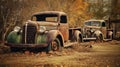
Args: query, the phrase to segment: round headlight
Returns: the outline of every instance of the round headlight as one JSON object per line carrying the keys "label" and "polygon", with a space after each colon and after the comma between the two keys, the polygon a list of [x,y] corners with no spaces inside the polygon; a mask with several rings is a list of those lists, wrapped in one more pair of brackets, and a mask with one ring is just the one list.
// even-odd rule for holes
{"label": "round headlight", "polygon": [[94,29],[90,29],[91,32],[94,32],[96,30]]}
{"label": "round headlight", "polygon": [[46,27],[44,26],[40,26],[40,31],[39,29],[40,33],[44,33],[46,31]]}
{"label": "round headlight", "polygon": [[14,31],[19,32],[21,28],[19,26],[15,26]]}

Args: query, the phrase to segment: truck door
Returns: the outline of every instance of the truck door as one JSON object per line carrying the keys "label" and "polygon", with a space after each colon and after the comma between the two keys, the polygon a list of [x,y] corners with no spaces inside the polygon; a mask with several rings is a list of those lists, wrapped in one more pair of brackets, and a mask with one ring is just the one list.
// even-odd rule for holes
{"label": "truck door", "polygon": [[101,25],[101,30],[103,34],[104,38],[106,38],[107,29],[106,26],[105,22],[102,22]]}
{"label": "truck door", "polygon": [[69,28],[68,30],[69,27],[68,26],[67,19],[66,15],[61,15],[60,17],[59,30],[62,34],[64,38],[64,41],[67,41],[69,37]]}

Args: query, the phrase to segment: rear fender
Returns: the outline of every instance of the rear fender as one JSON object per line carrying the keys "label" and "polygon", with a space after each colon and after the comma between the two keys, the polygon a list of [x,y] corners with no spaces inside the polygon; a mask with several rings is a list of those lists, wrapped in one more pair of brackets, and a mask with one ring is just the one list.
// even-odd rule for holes
{"label": "rear fender", "polygon": [[112,31],[108,31],[108,36],[112,36],[113,34],[113,32]]}
{"label": "rear fender", "polygon": [[112,31],[108,31],[107,37],[110,39],[113,39],[113,32]]}

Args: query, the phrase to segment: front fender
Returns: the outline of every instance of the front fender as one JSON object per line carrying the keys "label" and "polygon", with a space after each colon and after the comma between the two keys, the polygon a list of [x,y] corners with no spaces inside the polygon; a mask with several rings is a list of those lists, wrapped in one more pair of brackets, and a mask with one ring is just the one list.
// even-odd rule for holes
{"label": "front fender", "polygon": [[93,33],[97,36],[98,36],[103,33],[99,30],[97,30]]}
{"label": "front fender", "polygon": [[61,37],[64,42],[64,39],[61,32],[57,30],[51,30],[48,32],[48,36],[50,40],[54,40],[57,36],[61,36]]}
{"label": "front fender", "polygon": [[79,30],[75,30],[74,36],[79,37],[79,36],[81,33]]}
{"label": "front fender", "polygon": [[48,38],[47,34],[38,34],[36,38],[36,44],[47,43],[48,43]]}
{"label": "front fender", "polygon": [[17,33],[19,32],[13,31],[9,33],[7,37],[7,42],[9,43],[13,43],[17,44],[21,43],[21,41],[22,35],[20,34]]}
{"label": "front fender", "polygon": [[[58,36],[62,37],[59,39],[64,40],[62,35],[60,31],[56,30],[50,30],[49,32],[42,34],[37,34],[36,41],[37,44],[45,43],[49,43],[48,44],[52,42],[54,40],[56,40],[54,39],[58,37],[59,38]],[[61,42],[63,42],[62,40]]]}

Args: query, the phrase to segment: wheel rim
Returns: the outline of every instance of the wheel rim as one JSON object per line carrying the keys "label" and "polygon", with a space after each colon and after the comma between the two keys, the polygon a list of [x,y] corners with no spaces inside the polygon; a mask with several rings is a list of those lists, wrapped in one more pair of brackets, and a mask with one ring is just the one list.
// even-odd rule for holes
{"label": "wheel rim", "polygon": [[96,37],[98,42],[102,42],[103,41],[103,37],[104,36],[100,35]]}
{"label": "wheel rim", "polygon": [[51,47],[53,51],[58,51],[59,49],[59,42],[57,40],[53,40],[55,41],[52,41]]}

